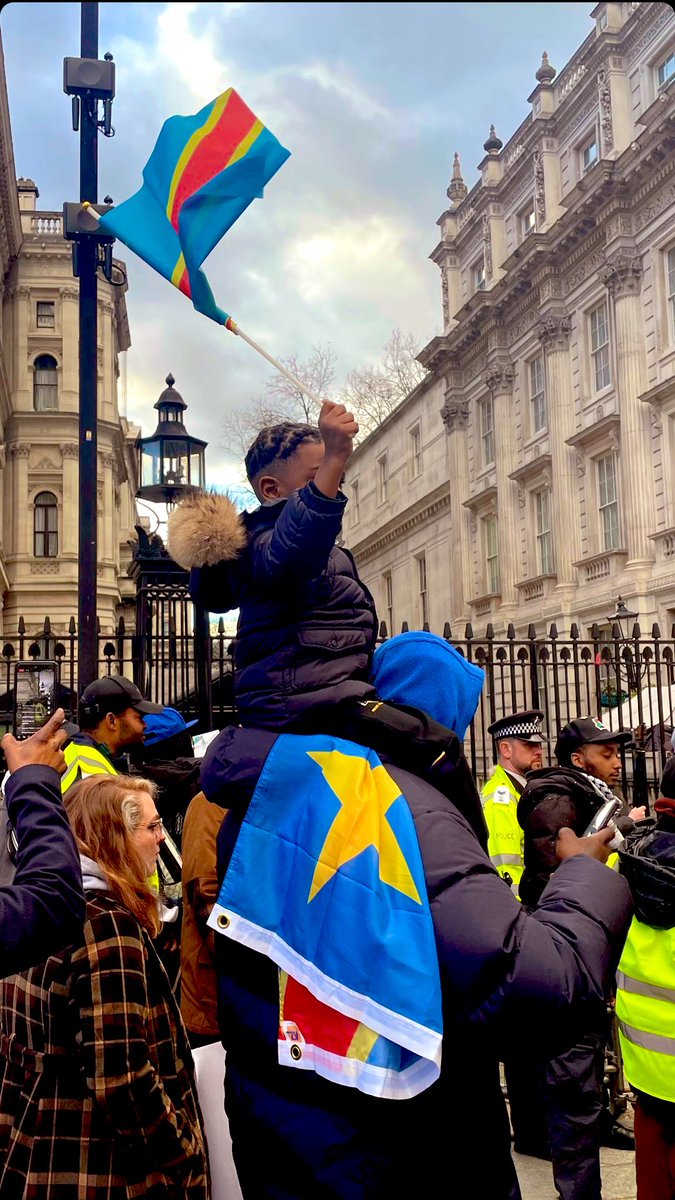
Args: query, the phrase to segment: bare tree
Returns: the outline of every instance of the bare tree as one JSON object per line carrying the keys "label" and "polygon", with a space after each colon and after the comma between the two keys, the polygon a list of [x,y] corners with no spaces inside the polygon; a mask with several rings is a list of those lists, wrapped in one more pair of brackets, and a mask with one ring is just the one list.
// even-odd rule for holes
{"label": "bare tree", "polygon": [[[266,383],[267,395],[253,399],[245,409],[236,411],[229,417],[225,432],[224,448],[236,451],[242,458],[259,431],[264,428],[288,420],[315,425],[318,421],[319,409],[316,403],[307,396],[282,374],[275,372]],[[330,346],[316,346],[305,361],[295,355],[278,360],[319,398],[329,398],[336,367],[336,355]]]}
{"label": "bare tree", "polygon": [[[340,400],[353,412],[360,426],[359,441],[371,433],[424,378],[426,371],[416,360],[419,347],[413,336],[395,328],[383,349],[382,364],[377,367],[365,367],[351,373],[337,396],[332,388],[336,366],[336,355],[330,346],[316,346],[305,361],[294,355],[279,361],[317,397]],[[225,433],[224,446],[242,458],[260,429],[288,420],[313,424],[318,422],[319,406],[284,376],[276,372],[266,383],[267,394],[252,401],[245,409],[236,411],[229,417]]]}
{"label": "bare tree", "polygon": [[365,368],[352,372],[348,378],[340,398],[355,414],[360,426],[360,440],[379,426],[383,421],[425,377],[427,371],[415,360],[420,348],[412,334],[404,335],[400,329],[394,329],[383,349],[382,365],[375,368]]}

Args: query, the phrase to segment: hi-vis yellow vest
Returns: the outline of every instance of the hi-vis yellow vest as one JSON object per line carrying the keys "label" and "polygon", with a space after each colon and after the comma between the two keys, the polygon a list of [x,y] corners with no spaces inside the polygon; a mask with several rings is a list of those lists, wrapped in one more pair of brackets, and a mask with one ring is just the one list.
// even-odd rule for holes
{"label": "hi-vis yellow vest", "polygon": [[109,774],[114,775],[118,774],[111,762],[104,753],[94,746],[69,742],[63,751],[67,766],[66,771],[61,778],[61,788],[63,796],[72,785],[80,779],[93,775]]}
{"label": "hi-vis yellow vest", "polygon": [[617,973],[616,1011],[625,1075],[633,1087],[659,1099],[675,1103],[675,928],[655,928],[633,918]]}
{"label": "hi-vis yellow vest", "polygon": [[507,874],[511,879],[514,892],[517,896],[520,881],[524,868],[524,833],[517,820],[517,807],[519,793],[504,768],[498,764],[481,791],[481,800],[489,834],[488,854],[494,866],[503,877]]}

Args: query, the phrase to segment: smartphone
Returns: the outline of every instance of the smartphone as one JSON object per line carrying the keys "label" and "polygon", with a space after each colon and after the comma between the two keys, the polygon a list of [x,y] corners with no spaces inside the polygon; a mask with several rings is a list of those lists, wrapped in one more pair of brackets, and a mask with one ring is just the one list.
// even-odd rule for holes
{"label": "smartphone", "polygon": [[609,825],[614,825],[614,817],[621,811],[622,805],[618,799],[614,798],[606,801],[596,812],[593,818],[585,830],[582,836],[591,836]]}
{"label": "smartphone", "polygon": [[27,739],[47,722],[56,709],[57,677],[57,665],[54,661],[40,660],[20,661],[15,664],[13,726],[13,732],[16,740]]}

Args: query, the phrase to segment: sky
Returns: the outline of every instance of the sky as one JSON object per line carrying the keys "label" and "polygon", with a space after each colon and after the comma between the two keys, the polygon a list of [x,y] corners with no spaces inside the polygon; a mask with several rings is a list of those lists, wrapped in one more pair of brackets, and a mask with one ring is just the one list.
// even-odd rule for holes
{"label": "sky", "polygon": [[[143,169],[166,117],[194,113],[231,85],[291,153],[291,157],[213,251],[204,268],[216,298],[249,335],[276,357],[309,357],[316,346],[331,346],[337,357],[337,387],[353,369],[377,365],[393,328],[413,334],[421,347],[442,330],[440,275],[428,256],[440,237],[436,222],[446,207],[454,151],[459,151],[465,184],[474,186],[491,122],[505,143],[526,117],[543,49],[559,72],[592,29],[591,3],[99,3],[99,58],[110,50],[116,63],[115,138],[99,137],[99,200],[109,193],[118,204],[139,189]],[[128,264],[127,298],[132,345],[127,354],[127,416],[149,436],[157,423],[153,407],[170,370],[187,406],[187,431],[207,441],[207,484],[230,487],[240,479],[237,453],[228,442],[228,416],[265,393],[272,368],[246,344],[195,311],[188,300],[119,242],[114,253]],[[37,181],[40,210],[56,210],[79,197],[79,137],[71,129],[70,99],[63,92],[63,57],[80,55],[80,4],[12,2],[0,13],[17,173]]]}

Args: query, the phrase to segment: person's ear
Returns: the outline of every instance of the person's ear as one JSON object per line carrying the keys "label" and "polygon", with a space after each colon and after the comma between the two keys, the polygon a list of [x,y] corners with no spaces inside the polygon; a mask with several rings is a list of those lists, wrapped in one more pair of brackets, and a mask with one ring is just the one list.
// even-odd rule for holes
{"label": "person's ear", "polygon": [[582,751],[576,751],[571,754],[570,758],[570,762],[575,766],[580,769],[584,769],[585,765],[585,760]]}
{"label": "person's ear", "polygon": [[274,476],[270,475],[266,475],[261,477],[258,483],[258,490],[262,500],[268,502],[278,500],[282,498],[282,494],[279,480]]}

